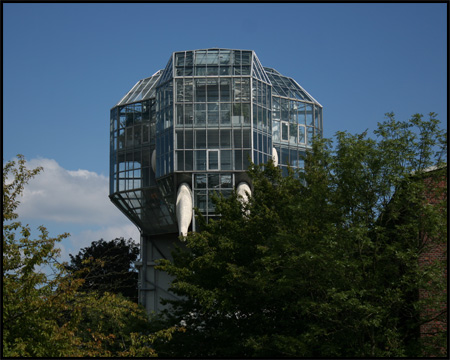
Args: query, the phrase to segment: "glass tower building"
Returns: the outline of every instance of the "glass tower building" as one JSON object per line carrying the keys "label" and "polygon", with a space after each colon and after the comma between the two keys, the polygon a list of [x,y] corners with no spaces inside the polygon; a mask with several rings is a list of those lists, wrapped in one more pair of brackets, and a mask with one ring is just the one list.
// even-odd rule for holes
{"label": "glass tower building", "polygon": [[266,163],[271,157],[286,175],[288,164],[297,169],[303,168],[302,154],[310,148],[313,137],[322,134],[322,106],[294,80],[281,74],[273,68],[263,67],[253,50],[213,49],[173,52],[165,68],[140,81],[110,110],[110,200],[139,228],[141,235],[141,259],[137,264],[139,271],[140,302],[150,311],[160,311],[159,299],[174,297],[168,290],[170,279],[167,275],[154,269],[154,260],[162,258],[170,258],[170,252],[175,243],[183,244],[178,235],[199,230],[192,212],[193,207],[197,207],[208,220],[217,216],[210,195],[214,192],[220,192],[226,196],[235,188],[251,192],[252,184],[246,173],[250,160],[256,164]]}

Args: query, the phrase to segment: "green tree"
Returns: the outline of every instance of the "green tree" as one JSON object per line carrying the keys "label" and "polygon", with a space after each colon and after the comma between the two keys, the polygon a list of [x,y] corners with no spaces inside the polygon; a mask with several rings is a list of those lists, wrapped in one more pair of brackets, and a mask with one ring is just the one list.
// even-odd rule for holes
{"label": "green tree", "polygon": [[173,327],[154,333],[149,330],[150,323],[144,308],[120,295],[105,293],[101,294],[95,291],[83,292],[80,288],[84,281],[78,273],[72,274],[67,269],[67,265],[58,261],[59,251],[55,245],[69,234],[64,234],[51,239],[45,227],[39,227],[39,239],[32,239],[29,226],[21,224],[15,211],[19,203],[19,197],[28,181],[41,171],[41,168],[31,170],[27,169],[24,157],[18,154],[18,161],[7,162],[3,168],[3,240],[2,317],[2,357],[50,357],[89,356],[157,356],[152,344],[157,338],[164,342],[171,338],[173,332],[184,329],[177,327]]}
{"label": "green tree", "polygon": [[[243,206],[235,194],[227,199],[214,197],[220,219],[203,225],[205,231],[189,234],[186,240],[188,250],[176,249],[173,262],[164,259],[159,267],[175,277],[171,290],[183,299],[170,302],[174,309],[166,314],[166,324],[184,324],[187,332],[175,334],[171,342],[157,344],[156,348],[161,355],[178,356],[237,356],[340,357],[421,356],[425,350],[418,333],[420,324],[430,320],[423,317],[423,310],[434,300],[418,298],[419,289],[438,289],[442,295],[447,284],[442,276],[442,263],[424,268],[419,265],[425,234],[437,241],[445,241],[447,224],[446,189],[429,187],[424,181],[416,181],[424,174],[438,181],[446,174],[446,170],[425,172],[431,165],[442,166],[445,161],[446,134],[441,130],[435,114],[431,113],[428,121],[415,114],[409,122],[398,122],[392,114],[387,114],[387,120],[378,125],[374,138],[368,138],[366,133],[356,135],[340,132],[336,134],[336,146],[328,139],[316,139],[312,152],[307,154],[304,172],[283,177],[270,161],[266,166],[252,166],[249,172],[253,185],[253,191],[248,203]],[[427,192],[445,191],[444,195],[432,194],[443,201],[430,207]],[[437,348],[446,351],[445,337],[439,339]]]}
{"label": "green tree", "polygon": [[120,294],[137,303],[138,299],[138,274],[134,267],[134,262],[138,258],[139,252],[139,248],[132,239],[117,238],[108,242],[102,239],[92,242],[91,245],[80,250],[77,256],[69,255],[71,260],[68,269],[72,272],[78,272],[84,281],[79,290],[86,291],[97,291],[101,293],[107,292],[111,293]]}

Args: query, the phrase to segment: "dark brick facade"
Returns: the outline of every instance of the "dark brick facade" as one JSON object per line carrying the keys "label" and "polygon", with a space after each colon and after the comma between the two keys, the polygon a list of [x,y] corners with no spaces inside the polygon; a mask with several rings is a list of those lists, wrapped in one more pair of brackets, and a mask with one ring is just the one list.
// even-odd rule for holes
{"label": "dark brick facade", "polygon": [[[433,337],[445,334],[447,333],[447,299],[447,285],[444,290],[440,289],[432,290],[419,289],[419,299],[437,299],[421,314],[422,318],[425,322],[420,327],[420,337],[427,343],[432,344]],[[431,238],[425,234],[422,239],[424,248],[419,258],[419,263],[423,268],[436,264],[440,262],[445,264],[442,274],[444,278],[444,284],[447,284],[447,234],[446,230],[447,224],[443,224],[443,231],[440,239]],[[424,177],[428,190],[426,195],[430,205],[436,206],[440,201],[447,201],[447,168],[438,170],[444,175],[435,177],[432,174],[436,171],[430,171],[430,176]],[[447,349],[440,349],[443,356],[447,353]],[[442,240],[445,235],[445,241]]]}

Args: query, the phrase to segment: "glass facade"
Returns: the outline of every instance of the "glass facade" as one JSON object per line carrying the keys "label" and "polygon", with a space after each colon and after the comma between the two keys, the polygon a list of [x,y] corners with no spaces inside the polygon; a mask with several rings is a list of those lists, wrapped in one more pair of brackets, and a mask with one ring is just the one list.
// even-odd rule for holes
{"label": "glass facade", "polygon": [[[240,181],[250,182],[245,173],[251,161],[257,164],[267,163],[276,150],[280,168],[286,173],[288,164],[299,169],[303,167],[302,154],[310,148],[313,136],[322,135],[322,106],[294,80],[283,75],[271,68],[263,67],[254,52],[249,50],[217,49],[204,49],[189,51],[173,52],[165,68],[150,77],[139,81],[111,110],[110,195],[113,202],[147,235],[178,232],[175,211],[176,194],[180,183],[187,183],[192,190],[193,204],[209,219],[218,216],[210,199],[211,192],[220,192],[227,196]],[[195,218],[190,229],[196,231]]]}

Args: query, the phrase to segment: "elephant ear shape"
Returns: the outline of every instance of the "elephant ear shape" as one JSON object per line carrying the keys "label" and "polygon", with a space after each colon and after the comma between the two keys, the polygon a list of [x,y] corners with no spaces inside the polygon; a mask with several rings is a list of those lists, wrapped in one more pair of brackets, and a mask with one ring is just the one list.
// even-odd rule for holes
{"label": "elephant ear shape", "polygon": [[178,224],[179,234],[183,236],[187,236],[187,232],[192,220],[193,212],[192,191],[187,183],[182,183],[179,187],[177,194],[176,207],[176,213]]}

